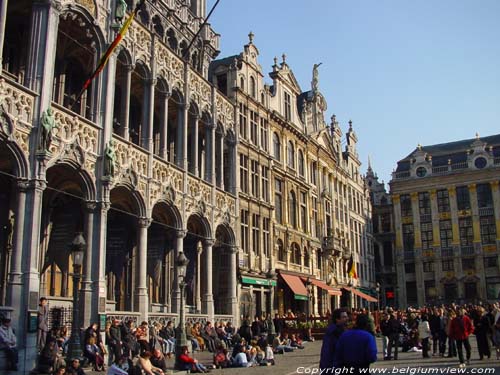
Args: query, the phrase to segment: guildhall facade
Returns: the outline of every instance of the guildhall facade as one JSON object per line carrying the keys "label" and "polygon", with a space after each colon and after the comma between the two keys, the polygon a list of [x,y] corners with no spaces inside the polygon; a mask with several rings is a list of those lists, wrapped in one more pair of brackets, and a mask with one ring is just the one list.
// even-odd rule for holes
{"label": "guildhall facade", "polygon": [[420,306],[430,303],[476,303],[480,301],[497,301],[500,294],[500,270],[498,261],[500,241],[500,200],[499,177],[500,155],[500,135],[481,137],[476,134],[476,138],[435,145],[419,146],[407,157],[399,161],[390,183],[395,236],[395,258],[398,288],[396,295],[399,307]]}

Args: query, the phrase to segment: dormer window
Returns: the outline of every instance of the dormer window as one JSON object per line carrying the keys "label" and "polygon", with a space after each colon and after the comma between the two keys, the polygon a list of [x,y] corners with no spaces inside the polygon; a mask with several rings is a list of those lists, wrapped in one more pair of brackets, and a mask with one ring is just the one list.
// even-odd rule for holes
{"label": "dormer window", "polygon": [[284,116],[286,120],[291,120],[291,96],[289,93],[285,92],[284,93]]}

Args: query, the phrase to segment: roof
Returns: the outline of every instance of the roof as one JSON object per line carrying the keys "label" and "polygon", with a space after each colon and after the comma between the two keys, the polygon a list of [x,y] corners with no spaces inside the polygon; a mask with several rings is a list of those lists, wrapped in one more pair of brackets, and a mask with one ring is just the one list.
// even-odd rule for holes
{"label": "roof", "polygon": [[[448,164],[448,160],[451,160],[451,164],[461,163],[467,161],[467,151],[471,148],[473,143],[478,140],[483,143],[485,143],[489,146],[493,146],[493,156],[500,156],[500,134],[485,137],[468,139],[452,142],[430,145],[421,147],[421,151],[432,156],[432,166],[439,166]],[[418,146],[407,156],[399,161],[398,160],[396,172],[407,171],[410,169],[411,161],[419,150]]]}

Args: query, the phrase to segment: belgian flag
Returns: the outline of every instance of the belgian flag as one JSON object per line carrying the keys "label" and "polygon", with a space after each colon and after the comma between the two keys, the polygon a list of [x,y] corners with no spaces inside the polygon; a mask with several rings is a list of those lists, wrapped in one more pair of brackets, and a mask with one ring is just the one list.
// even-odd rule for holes
{"label": "belgian flag", "polygon": [[351,256],[347,264],[347,269],[346,269],[348,276],[353,278],[356,279],[358,278],[356,271],[356,266],[354,262],[353,256],[351,253]]}

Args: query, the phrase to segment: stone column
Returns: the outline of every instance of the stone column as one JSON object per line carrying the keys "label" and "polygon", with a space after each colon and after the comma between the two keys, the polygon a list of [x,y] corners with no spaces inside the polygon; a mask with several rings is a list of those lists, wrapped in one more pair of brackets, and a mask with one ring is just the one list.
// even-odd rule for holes
{"label": "stone column", "polygon": [[[25,83],[26,86],[39,94],[40,112],[49,106],[52,96],[55,61],[59,15],[62,8],[59,4],[52,0],[48,1],[37,1],[33,2],[30,33],[30,40],[28,50]],[[38,114],[34,114],[33,117],[37,118]],[[1,2],[6,4],[6,1]]]}
{"label": "stone column", "polygon": [[[227,191],[231,192],[234,195],[237,189],[236,183],[237,179],[237,175],[239,175],[239,173],[237,173],[238,169],[237,162],[237,141],[233,139],[230,143],[230,153],[229,168],[231,178],[230,179],[230,184],[228,188],[227,186]],[[268,180],[271,181],[271,178]]]}
{"label": "stone column", "polygon": [[233,245],[230,249],[230,267],[229,288],[228,305],[230,308],[230,313],[236,321],[236,324],[238,324],[239,317],[237,297],[237,290],[236,292],[237,284],[237,259],[238,247]]}
{"label": "stone column", "polygon": [[205,169],[205,180],[215,185],[216,183],[214,170],[211,169],[215,164],[215,150],[214,146],[215,140],[215,124],[211,123],[206,125],[206,155],[205,160],[206,164]]}
{"label": "stone column", "polygon": [[165,93],[162,98],[163,102],[160,124],[160,136],[161,140],[160,151],[160,157],[165,160],[167,160],[168,152],[168,117],[169,103],[170,93]]}
{"label": "stone column", "polygon": [[93,299],[92,308],[92,320],[98,319],[98,313],[105,313],[106,309],[107,286],[106,283],[106,242],[108,219],[108,212],[110,208],[109,197],[109,187],[107,184],[103,184],[103,197],[98,208],[95,212],[94,216],[96,224],[96,229],[93,234],[92,266],[92,295]]}
{"label": "stone column", "polygon": [[121,120],[122,132],[121,136],[127,141],[129,140],[129,132],[130,110],[130,99],[131,85],[132,73],[135,68],[133,65],[127,65],[125,68],[125,75],[123,78],[123,89],[121,95]]}
{"label": "stone column", "polygon": [[142,321],[148,321],[149,304],[148,301],[147,278],[147,253],[148,229],[151,223],[151,219],[147,218],[140,218],[138,221],[139,230],[138,237],[138,263],[137,267],[138,271],[138,276],[136,294],[136,301],[135,305],[138,307]]}
{"label": "stone column", "polygon": [[197,114],[194,118],[193,126],[194,136],[192,137],[192,141],[191,152],[192,150],[191,160],[194,164],[193,165],[193,174],[197,177],[199,177],[198,149],[199,149],[198,145],[199,141],[199,120],[200,118]]}
{"label": "stone column", "polygon": [[397,278],[397,285],[401,285],[396,296],[398,303],[400,307],[406,307],[406,283],[404,269],[404,255],[402,229],[401,209],[400,200],[400,194],[396,194],[392,196],[393,208],[394,219],[395,241],[395,249],[394,253],[395,257],[396,272]]}
{"label": "stone column", "polygon": [[[172,308],[172,312],[179,313],[180,311],[180,290],[178,280],[178,275],[177,268],[175,265],[174,270],[174,276],[173,285],[172,300],[171,304]],[[174,265],[177,259],[178,254],[183,252],[183,241],[187,233],[185,230],[176,230],[176,244],[174,260]]]}
{"label": "stone column", "polygon": [[150,152],[154,151],[153,150],[153,123],[154,103],[156,79],[146,79],[144,83],[144,94],[143,117],[142,121],[143,125],[147,127],[141,132],[143,137],[142,142],[142,146]]}
{"label": "stone column", "polygon": [[472,215],[473,233],[474,237],[473,241],[475,249],[479,247],[481,242],[480,229],[479,212],[477,196],[477,188],[475,183],[468,185],[470,197],[470,200]]}
{"label": "stone column", "polygon": [[200,314],[202,310],[201,295],[201,256],[203,249],[203,247],[197,245],[196,250],[196,296],[195,300],[196,306],[196,311]]}
{"label": "stone column", "polygon": [[188,113],[189,105],[185,104],[179,106],[178,116],[177,133],[177,148],[176,163],[181,169],[186,170],[187,166],[187,140],[188,118]]}
{"label": "stone column", "polygon": [[224,167],[224,135],[221,135],[220,140],[218,147],[220,148],[220,163],[218,167],[219,167],[220,181],[221,181],[220,185],[220,189],[222,190],[226,189],[224,187],[224,172],[225,174]]}
{"label": "stone column", "polygon": [[[414,260],[415,264],[415,276],[417,285],[424,285],[423,275],[422,252],[421,232],[420,223],[420,217],[418,196],[418,192],[411,192],[412,213],[413,219],[414,237],[415,241],[414,244],[415,248],[414,250],[415,256]],[[424,304],[425,297],[424,296],[424,288],[417,288],[417,297],[418,305],[421,306]]]}
{"label": "stone column", "polygon": [[212,283],[213,276],[212,273],[212,248],[215,242],[215,239],[206,239],[203,244],[204,248],[205,259],[206,269],[206,275],[205,283],[206,287],[205,290],[205,294],[203,295],[202,308],[203,313],[208,314],[208,319],[213,321],[214,315],[214,305]]}
{"label": "stone column", "polygon": [[499,248],[500,242],[500,194],[499,181],[494,181],[490,182],[492,192],[494,208],[495,217],[496,229],[496,235],[497,249]]}
{"label": "stone column", "polygon": [[433,234],[433,246],[435,252],[440,246],[440,229],[439,225],[440,215],[438,211],[437,193],[438,192],[434,189],[430,191],[431,205],[432,220]]}
{"label": "stone column", "polygon": [[26,372],[34,368],[37,355],[36,341],[37,337],[36,333],[27,332],[26,328],[27,314],[37,311],[39,298],[40,286],[39,260],[40,256],[40,233],[42,206],[42,199],[43,193],[46,187],[45,176],[45,171],[47,160],[46,155],[39,156],[37,171],[37,179],[31,181],[26,197],[25,219],[23,239],[22,268],[21,273],[22,292],[19,306],[12,306],[17,313],[18,320],[14,319],[13,325],[16,329],[16,335],[18,340],[19,356],[24,359],[19,362],[21,372]]}
{"label": "stone column", "polygon": [[85,229],[84,236],[86,243],[86,248],[83,271],[83,277],[80,290],[80,304],[81,306],[80,311],[82,318],[82,323],[84,327],[88,327],[92,321],[92,264],[93,258],[92,253],[94,249],[93,237],[94,219],[94,213],[97,206],[95,202],[86,202]]}
{"label": "stone column", "polygon": [[[24,233],[24,229],[26,220],[26,199],[28,187],[28,183],[24,181],[19,181],[17,184],[17,198],[15,212],[14,233],[12,254],[10,268],[8,278],[7,305],[15,308],[21,305],[22,289],[22,269]],[[21,324],[25,322],[15,322],[14,323]],[[19,332],[17,328],[15,332]]]}
{"label": "stone column", "polygon": [[3,0],[0,6],[0,59],[0,72],[1,74],[3,63],[3,51],[5,35],[6,20],[7,14],[8,0]]}

